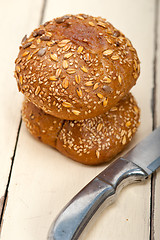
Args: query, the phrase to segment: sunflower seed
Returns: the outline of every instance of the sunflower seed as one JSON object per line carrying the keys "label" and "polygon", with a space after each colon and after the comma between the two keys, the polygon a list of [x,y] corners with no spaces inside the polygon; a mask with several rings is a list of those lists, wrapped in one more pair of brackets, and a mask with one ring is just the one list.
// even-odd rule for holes
{"label": "sunflower seed", "polygon": [[41,57],[42,56],[46,53],[46,48],[41,48],[37,53],[37,55]]}
{"label": "sunflower seed", "polygon": [[21,44],[25,42],[27,39],[27,35],[26,35],[22,38],[21,43]]}
{"label": "sunflower seed", "polygon": [[51,40],[51,36],[45,36],[47,35],[43,36],[40,38],[40,39],[44,41],[48,41]]}
{"label": "sunflower seed", "polygon": [[32,42],[29,42],[25,44],[21,47],[24,49],[25,49],[31,46],[32,44]]}

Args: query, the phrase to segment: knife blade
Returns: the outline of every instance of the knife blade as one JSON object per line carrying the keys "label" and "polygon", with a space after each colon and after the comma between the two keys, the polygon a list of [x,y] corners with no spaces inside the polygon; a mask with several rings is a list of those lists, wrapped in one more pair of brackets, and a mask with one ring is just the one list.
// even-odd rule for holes
{"label": "knife blade", "polygon": [[160,166],[160,127],[159,127],[150,134],[150,135],[139,143],[135,147],[122,157],[119,158],[111,164],[82,189],[66,206],[60,213],[56,219],[52,224],[49,231],[47,239],[50,240],[77,240],[86,226],[93,216],[105,201],[105,207],[111,204],[115,199],[120,190],[125,186],[134,182],[139,181],[145,180],[150,175]]}

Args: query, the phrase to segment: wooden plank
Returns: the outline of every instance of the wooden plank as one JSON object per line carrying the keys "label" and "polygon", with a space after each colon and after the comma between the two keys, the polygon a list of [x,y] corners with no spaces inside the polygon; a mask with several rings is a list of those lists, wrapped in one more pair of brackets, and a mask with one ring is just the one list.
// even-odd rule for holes
{"label": "wooden plank", "polygon": [[[9,191],[8,202],[4,218],[1,240],[9,239],[26,240],[45,239],[51,222],[67,202],[90,180],[104,168],[104,166],[95,167],[83,166],[64,157],[56,151],[32,138],[27,131],[24,125],[22,124],[15,160]],[[96,16],[100,15],[106,18],[125,33],[132,41],[138,52],[141,60],[141,76],[136,86],[133,91],[142,110],[141,117],[141,127],[130,147],[144,137],[151,131],[152,125],[152,117],[150,105],[151,104],[152,84],[153,70],[152,65],[154,49],[154,40],[153,36],[154,22],[154,2],[147,0],[126,1],[128,0],[114,1],[105,0],[103,1],[90,1],[92,0],[78,2],[73,0],[65,1],[60,5],[56,4],[56,10],[54,1],[48,0],[47,9],[45,13],[45,21],[50,19],[56,16],[60,16],[67,13],[76,13],[83,12]],[[150,197],[150,178],[144,183],[130,186],[123,190],[116,202],[102,213],[92,228],[85,237],[86,240],[108,239],[117,240],[122,240],[149,239]]]}
{"label": "wooden plank", "polygon": [[[13,77],[14,73],[14,61],[17,56],[18,52],[18,44],[26,33],[26,31],[30,31],[33,27],[33,22],[38,24],[39,16],[35,11],[37,5],[37,9],[39,12],[42,4],[41,2],[36,5],[29,0],[25,5],[25,12],[23,3],[18,0],[14,2],[11,1],[7,2],[4,1],[0,3],[0,15],[1,27],[1,37],[0,41],[1,49],[1,56],[0,61],[1,69],[1,73],[0,104],[1,111],[0,126],[0,166],[0,185],[1,209],[2,209],[4,197],[11,167],[17,135],[21,117],[20,110],[21,109],[22,95],[17,93],[18,91],[15,78]],[[32,18],[32,21],[29,20]]]}
{"label": "wooden plank", "polygon": [[[157,39],[156,64],[156,103],[156,127],[160,126],[160,1],[158,0],[157,3],[157,9],[158,7],[157,16],[158,16],[157,23],[158,32],[157,33]],[[160,169],[156,172],[155,185],[155,190],[154,209],[154,238],[152,239],[156,240],[159,239],[160,235],[160,230],[159,226],[160,222]]]}
{"label": "wooden plank", "polygon": [[[16,58],[18,51],[18,44],[21,40],[25,33],[33,28],[33,23],[37,23],[38,18],[38,14],[35,10],[37,5],[37,9],[39,12],[40,3],[36,5],[32,1],[27,1],[24,7],[22,1],[0,1],[0,11],[1,33],[0,45],[1,47],[1,56],[0,60],[1,72],[0,105],[1,112],[0,125],[0,185],[0,198],[3,199],[7,183],[11,165],[11,159],[13,156],[17,133],[20,120],[20,112],[21,100],[22,96],[18,93],[17,89],[16,82],[13,76],[14,66],[14,59]],[[32,21],[29,20],[32,18]]]}

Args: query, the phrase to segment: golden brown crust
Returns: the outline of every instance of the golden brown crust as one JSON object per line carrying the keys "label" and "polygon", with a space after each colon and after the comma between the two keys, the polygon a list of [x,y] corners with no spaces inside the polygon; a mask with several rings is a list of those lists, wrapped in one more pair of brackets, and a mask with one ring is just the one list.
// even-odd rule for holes
{"label": "golden brown crust", "polygon": [[135,84],[140,72],[139,61],[136,51],[129,40],[119,31],[113,27],[110,23],[104,20],[106,19],[96,18],[82,14],[80,15],[68,15],[53,20],[41,26],[37,29],[33,31],[29,38],[24,37],[16,63],[16,67],[15,74],[19,89],[24,95],[38,107],[42,109],[47,113],[62,119],[77,120],[91,118],[100,115],[107,111],[119,101],[131,88]]}
{"label": "golden brown crust", "polygon": [[[23,112],[22,112],[24,121],[28,123],[27,126],[32,134],[32,135],[36,136],[40,136],[42,141],[52,146],[57,148],[60,152],[78,162],[85,164],[91,165],[95,165],[109,161],[116,155],[124,149],[124,148],[131,140],[136,131],[139,124],[139,119],[140,111],[135,100],[131,94],[126,95],[118,104],[109,111],[103,115],[91,119],[76,121],[64,121],[63,124],[61,122],[59,130],[56,133],[58,133],[57,139],[55,135],[55,127],[50,132],[46,129],[52,129],[54,120],[58,121],[55,117],[46,114],[41,110],[35,107],[32,103],[24,102]],[[56,143],[53,144],[52,136],[54,135],[56,139]],[[30,113],[32,117],[35,116],[35,120],[30,117]],[[38,120],[38,127],[39,128],[35,127]],[[30,130],[34,128],[34,131]],[[45,128],[45,134],[43,131]],[[26,115],[26,110],[28,112]]]}
{"label": "golden brown crust", "polygon": [[56,147],[56,143],[57,137],[61,129],[63,124],[63,120],[56,118],[51,115],[46,114],[45,112],[38,108],[36,106],[26,99],[25,100],[23,103],[22,110],[22,118],[25,123],[27,128],[32,135],[36,138],[37,138],[41,141],[55,148]]}

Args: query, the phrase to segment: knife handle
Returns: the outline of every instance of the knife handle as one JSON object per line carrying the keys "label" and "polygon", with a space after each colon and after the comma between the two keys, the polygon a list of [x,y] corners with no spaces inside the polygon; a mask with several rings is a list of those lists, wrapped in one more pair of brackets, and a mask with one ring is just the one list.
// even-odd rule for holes
{"label": "knife handle", "polygon": [[126,160],[122,158],[120,158],[111,164],[102,172],[81,190],[66,206],[61,212],[57,218],[52,224],[48,236],[48,240],[77,240],[84,229],[93,216],[104,202],[105,200],[105,207],[109,205],[114,201],[115,197],[120,190],[125,186],[136,181],[140,181],[144,180],[148,176],[145,171],[135,164]]}

